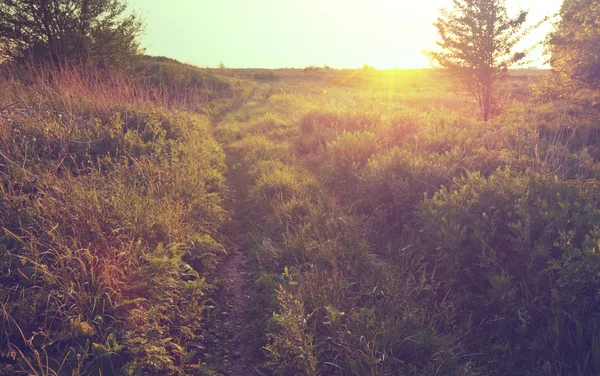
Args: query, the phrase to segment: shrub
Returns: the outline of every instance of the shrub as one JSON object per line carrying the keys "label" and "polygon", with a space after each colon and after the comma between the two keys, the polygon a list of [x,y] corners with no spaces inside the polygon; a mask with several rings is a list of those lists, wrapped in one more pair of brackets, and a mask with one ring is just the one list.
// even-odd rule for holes
{"label": "shrub", "polygon": [[[594,292],[600,287],[594,276],[600,265],[596,251],[597,223],[600,213],[596,207],[597,198],[592,185],[579,187],[541,175],[521,174],[503,168],[486,179],[478,173],[471,173],[464,177],[455,179],[453,190],[443,187],[430,199],[426,198],[419,211],[423,226],[422,238],[428,250],[427,256],[448,291],[461,291],[460,299],[456,300],[457,308],[479,325],[478,331],[482,331],[480,346],[494,352],[505,361],[504,366],[527,370],[536,366],[532,359],[540,358],[553,364],[577,364],[580,369],[594,373],[598,353],[582,350],[595,343],[598,337],[595,320],[590,323],[589,315],[597,304]],[[575,336],[583,324],[589,330],[586,338]],[[577,348],[583,351],[577,355],[565,347]],[[556,337],[557,330],[561,330],[567,337]],[[564,325],[557,326],[553,320],[562,319]],[[512,352],[517,347],[520,353]]]}
{"label": "shrub", "polygon": [[374,153],[378,143],[375,134],[368,132],[364,132],[348,133],[344,132],[334,141],[327,144],[327,148],[325,156],[326,160],[323,175],[326,184],[330,187],[343,192],[353,187],[356,183],[360,172],[362,168],[367,162],[370,156]]}

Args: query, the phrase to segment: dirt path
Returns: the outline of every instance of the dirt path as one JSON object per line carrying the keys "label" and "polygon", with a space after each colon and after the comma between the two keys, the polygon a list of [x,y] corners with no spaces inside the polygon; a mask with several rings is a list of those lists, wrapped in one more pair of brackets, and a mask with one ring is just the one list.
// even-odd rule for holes
{"label": "dirt path", "polygon": [[231,360],[231,365],[232,375],[241,376],[253,375],[256,362],[253,356],[253,349],[249,342],[245,337],[245,330],[249,327],[250,319],[249,313],[251,308],[251,303],[250,298],[246,289],[246,274],[243,270],[246,261],[246,257],[242,250],[236,249],[234,254],[222,265],[222,276],[227,285],[228,299],[230,303],[230,313],[224,321],[225,326],[229,327],[234,334],[233,343],[233,356]]}
{"label": "dirt path", "polygon": [[[236,188],[239,183],[235,173],[229,173],[228,180],[229,196],[226,204],[232,220],[229,225],[229,238],[231,242],[230,255],[221,265],[219,272],[221,277],[225,284],[227,295],[226,300],[229,313],[223,320],[224,325],[232,335],[230,366],[232,376],[249,376],[257,374],[255,370],[262,363],[255,356],[256,347],[248,331],[252,318],[251,314],[253,303],[250,296],[250,270],[246,250],[241,246],[244,242],[246,226],[238,209],[242,202]],[[228,157],[227,162],[230,167],[235,163]]]}
{"label": "dirt path", "polygon": [[[231,155],[227,155],[226,160],[229,170],[227,181],[229,192],[226,202],[226,206],[231,217],[231,221],[228,227],[229,239],[231,243],[230,254],[221,264],[218,272],[225,285],[226,295],[226,315],[222,316],[223,324],[227,332],[232,333],[229,352],[230,371],[232,376],[249,376],[262,373],[256,371],[261,364],[261,360],[256,357],[256,344],[248,330],[252,320],[252,301],[250,295],[250,271],[246,250],[242,248],[247,227],[241,214],[244,197],[242,192],[240,179],[239,172],[235,169],[236,161]],[[249,100],[255,97],[260,90],[254,88]]]}

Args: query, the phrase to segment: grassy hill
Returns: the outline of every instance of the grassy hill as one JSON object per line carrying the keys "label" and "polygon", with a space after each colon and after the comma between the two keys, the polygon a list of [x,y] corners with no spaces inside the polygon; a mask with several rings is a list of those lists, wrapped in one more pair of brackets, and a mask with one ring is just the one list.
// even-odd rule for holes
{"label": "grassy hill", "polygon": [[133,79],[122,74],[69,68],[37,68],[24,72],[6,71],[0,82],[2,116],[0,120],[0,301],[2,317],[0,324],[0,371],[4,374],[132,374],[198,372],[207,297],[214,289],[217,259],[226,253],[220,231],[229,214],[222,208],[225,164],[223,151],[212,135],[211,120],[248,93],[234,80],[226,80],[170,60],[150,59]]}
{"label": "grassy hill", "polygon": [[581,108],[543,99],[545,71],[514,71],[504,89],[503,112],[488,122],[479,121],[477,106],[441,75],[431,70],[269,70],[201,69],[161,57],[144,57],[129,74],[67,67],[3,71],[0,86],[0,373],[10,375],[227,375],[590,375],[600,372],[600,323],[597,317],[599,282],[599,155],[595,117]]}

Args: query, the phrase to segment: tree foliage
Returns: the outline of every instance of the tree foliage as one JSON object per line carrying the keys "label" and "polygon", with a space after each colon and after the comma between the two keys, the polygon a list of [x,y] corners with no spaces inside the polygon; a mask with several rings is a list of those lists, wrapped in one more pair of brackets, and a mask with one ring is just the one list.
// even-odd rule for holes
{"label": "tree foliage", "polygon": [[565,0],[560,11],[560,19],[555,25],[554,31],[550,35],[548,41],[548,48],[551,55],[550,62],[553,69],[559,76],[563,80],[582,87],[595,89],[600,87],[600,1],[594,0],[585,1]]}
{"label": "tree foliage", "polygon": [[507,75],[508,68],[522,61],[526,55],[525,51],[515,52],[517,45],[536,25],[525,27],[528,11],[521,11],[514,16],[508,14],[505,0],[454,0],[452,9],[441,9],[439,18],[434,24],[441,39],[437,43],[441,50],[426,52],[429,57],[450,75],[458,80],[476,99],[485,120],[496,111],[498,82]]}
{"label": "tree foliage", "polygon": [[125,14],[127,4],[121,0],[1,0],[0,5],[0,38],[2,42],[2,54],[8,59],[32,59],[36,61],[50,60],[57,62],[66,59],[72,59],[84,62],[92,60],[99,63],[112,64],[123,62],[139,51],[138,37],[144,25],[135,14]]}

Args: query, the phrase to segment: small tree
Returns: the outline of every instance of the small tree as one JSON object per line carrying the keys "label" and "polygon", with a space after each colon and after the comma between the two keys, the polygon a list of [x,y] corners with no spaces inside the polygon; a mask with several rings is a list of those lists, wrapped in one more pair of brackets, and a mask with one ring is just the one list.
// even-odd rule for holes
{"label": "small tree", "polygon": [[56,62],[65,59],[75,59],[85,62],[91,59],[101,63],[112,64],[121,62],[138,53],[139,47],[137,39],[143,28],[142,22],[133,14],[125,15],[126,5],[122,0],[1,0],[0,5],[0,38],[3,48],[3,55],[11,59],[31,59],[35,61],[50,60]]}
{"label": "small tree", "polygon": [[509,16],[505,0],[453,0],[453,9],[441,9],[439,18],[434,24],[442,41],[436,42],[442,50],[436,51],[426,51],[426,53],[437,65],[462,84],[477,100],[485,122],[495,110],[498,88],[498,83],[508,74],[508,68],[522,61],[526,55],[525,51],[514,52],[517,45],[532,29],[538,26],[541,22],[528,28],[524,27],[528,13],[522,10],[515,16]]}
{"label": "small tree", "polygon": [[564,0],[560,12],[560,17],[548,39],[548,49],[551,55],[550,59],[551,67],[564,83],[573,84],[578,87],[590,89],[600,89],[600,1],[596,0],[583,1],[579,0]]}

